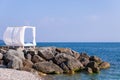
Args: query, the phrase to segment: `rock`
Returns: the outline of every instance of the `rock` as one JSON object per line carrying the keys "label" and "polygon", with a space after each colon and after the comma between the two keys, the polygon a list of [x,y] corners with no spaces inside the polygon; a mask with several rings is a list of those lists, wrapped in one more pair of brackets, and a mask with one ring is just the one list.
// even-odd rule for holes
{"label": "rock", "polygon": [[32,68],[33,64],[31,61],[26,59],[26,60],[23,61],[23,67]]}
{"label": "rock", "polygon": [[22,60],[19,58],[15,56],[11,56],[13,57],[7,65],[8,68],[19,69],[21,69],[23,66]]}
{"label": "rock", "polygon": [[101,64],[100,62],[99,68],[101,69],[105,69],[110,67],[110,64],[107,62],[102,62]]}
{"label": "rock", "polygon": [[35,70],[33,68],[23,67],[21,70],[33,73],[34,74],[38,73],[37,72],[37,70],[35,73]]}
{"label": "rock", "polygon": [[95,56],[90,56],[86,54],[88,53],[81,52],[83,53],[79,53],[75,51],[68,48],[64,48],[48,47],[44,47],[28,48],[24,48],[24,51],[23,48],[12,48],[8,47],[6,48],[2,47],[1,49],[0,47],[0,63],[1,65],[5,65],[6,67],[16,69],[28,71],[34,73],[36,73],[42,75],[42,73],[51,74],[49,73],[54,74],[52,73],[57,74],[64,73],[73,74],[77,71],[85,70],[86,71],[89,73],[99,73],[100,69],[105,69],[110,67],[110,64],[101,60],[99,57]]}
{"label": "rock", "polygon": [[38,72],[38,75],[43,76],[45,76],[48,75],[42,72]]}
{"label": "rock", "polygon": [[7,68],[7,66],[2,64],[0,64],[0,68]]}
{"label": "rock", "polygon": [[83,66],[78,60],[74,59],[71,59],[67,61],[66,64],[66,65],[70,70],[75,71],[80,71],[78,70],[85,68]]}
{"label": "rock", "polygon": [[25,59],[27,59],[27,50],[25,48],[23,51]]}
{"label": "rock", "polygon": [[85,71],[88,71],[86,72],[92,74],[93,72],[91,68],[89,67],[85,68]]}
{"label": "rock", "polygon": [[56,48],[56,51],[60,53],[71,53],[71,50],[67,48]]}
{"label": "rock", "polygon": [[37,55],[34,55],[32,59],[32,62],[35,63],[45,61],[43,58]]}
{"label": "rock", "polygon": [[93,62],[89,62],[86,67],[89,67],[93,69],[94,68],[98,67],[98,64],[97,63],[92,61]]}
{"label": "rock", "polygon": [[23,66],[23,62],[21,61],[25,60],[23,52],[19,50],[14,50],[10,49],[4,56],[4,61],[9,68],[17,69],[21,69]]}
{"label": "rock", "polygon": [[75,74],[75,71],[71,70],[69,70],[68,74]]}
{"label": "rock", "polygon": [[27,51],[27,54],[30,54],[32,58],[35,54],[35,51]]}
{"label": "rock", "polygon": [[4,54],[5,53],[8,51],[4,49],[0,49],[0,53]]}
{"label": "rock", "polygon": [[81,55],[77,52],[73,50],[71,50],[73,54],[73,58],[74,56],[77,60],[80,56]]}
{"label": "rock", "polygon": [[56,48],[56,51],[60,53],[64,53],[68,55],[70,55],[76,58],[76,59],[79,58],[80,54],[77,52],[68,48]]}
{"label": "rock", "polygon": [[55,52],[55,48],[51,47],[41,47],[43,48],[39,48],[38,53],[39,56],[46,60],[50,60],[54,58]]}
{"label": "rock", "polygon": [[35,69],[44,73],[53,74],[58,74],[63,73],[63,71],[60,67],[53,63],[49,62],[37,62],[39,63],[35,63],[33,67]]}
{"label": "rock", "polygon": [[93,62],[89,62],[86,67],[87,67],[91,68],[94,73],[99,73],[99,69],[100,70],[97,63],[92,61]]}
{"label": "rock", "polygon": [[65,62],[69,60],[68,59],[74,58],[73,57],[64,53],[59,53],[61,54],[58,54],[54,57],[53,62],[59,65],[60,64]]}
{"label": "rock", "polygon": [[0,60],[3,59],[3,55],[4,54],[0,53]]}
{"label": "rock", "polygon": [[[15,51],[16,50],[11,51],[15,54],[14,55],[16,54],[16,56],[23,60],[25,60],[24,54],[23,51],[24,50],[18,49]],[[11,55],[11,52],[10,53]]]}
{"label": "rock", "polygon": [[79,59],[84,58],[89,59],[90,57],[90,56],[86,54],[88,53],[83,52],[81,53],[80,54],[80,55],[78,59],[81,60]]}
{"label": "rock", "polygon": [[69,73],[70,70],[69,69],[65,64],[66,63],[62,63],[58,65],[63,69],[64,74],[65,73]]}
{"label": "rock", "polygon": [[31,60],[32,58],[31,54],[26,54],[26,59]]}
{"label": "rock", "polygon": [[33,67],[33,63],[29,60],[27,59],[23,61],[23,66],[21,70],[28,71],[28,72],[32,72],[33,74],[34,70],[32,67]]}
{"label": "rock", "polygon": [[95,56],[90,56],[90,60],[89,58],[90,61],[94,61],[98,63],[98,64],[102,62],[102,61],[99,57]]}
{"label": "rock", "polygon": [[99,73],[100,72],[100,68],[98,67],[96,67],[91,70],[95,73]]}
{"label": "rock", "polygon": [[87,66],[88,62],[89,64],[89,59],[85,58],[82,57],[80,60],[80,62],[84,65],[82,66]]}
{"label": "rock", "polygon": [[64,53],[59,53],[61,54],[56,55],[54,59],[53,58],[53,62],[60,66],[65,72],[69,72],[69,70],[71,70],[75,71],[79,70],[83,68],[83,65],[79,62],[81,61],[79,61],[75,58],[71,56]]}
{"label": "rock", "polygon": [[2,64],[3,66],[4,62],[3,60],[2,60],[0,60],[0,66]]}

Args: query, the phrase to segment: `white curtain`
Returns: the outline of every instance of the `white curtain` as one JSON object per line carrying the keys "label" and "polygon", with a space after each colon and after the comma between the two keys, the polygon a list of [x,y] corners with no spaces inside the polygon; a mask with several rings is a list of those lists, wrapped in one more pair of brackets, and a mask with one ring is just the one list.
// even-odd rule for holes
{"label": "white curtain", "polygon": [[[21,27],[7,27],[6,31],[4,33],[3,39],[6,45],[11,46],[36,46],[36,42],[35,39],[36,35],[35,37],[36,33],[35,35],[36,31],[35,33],[35,27],[28,26],[25,26]],[[27,42],[25,45],[24,41],[24,37],[25,29],[28,29],[26,28],[31,28],[32,30],[33,35],[30,36],[33,36],[33,43],[31,43],[27,44]]]}

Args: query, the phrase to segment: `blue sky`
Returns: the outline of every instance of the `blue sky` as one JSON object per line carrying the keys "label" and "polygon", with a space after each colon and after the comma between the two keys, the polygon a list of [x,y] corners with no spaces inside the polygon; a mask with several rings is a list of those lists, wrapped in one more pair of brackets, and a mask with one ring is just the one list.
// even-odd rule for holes
{"label": "blue sky", "polygon": [[40,42],[120,42],[120,35],[119,37],[120,31],[120,0],[0,0],[0,39],[2,39],[3,34],[7,26],[22,26],[27,25],[36,26],[37,30],[36,40]]}

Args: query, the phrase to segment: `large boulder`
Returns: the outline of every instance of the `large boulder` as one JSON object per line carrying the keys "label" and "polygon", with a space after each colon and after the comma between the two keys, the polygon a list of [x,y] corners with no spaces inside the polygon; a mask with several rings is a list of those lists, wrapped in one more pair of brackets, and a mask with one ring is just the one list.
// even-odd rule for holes
{"label": "large boulder", "polygon": [[80,61],[73,57],[73,56],[65,54],[66,53],[59,53],[61,54],[57,54],[53,60],[53,62],[60,66],[64,71],[64,72],[68,72],[72,70],[75,71],[79,70],[83,68],[83,66]]}
{"label": "large boulder", "polygon": [[23,63],[21,59],[15,56],[12,56],[12,60],[11,58],[9,62],[7,65],[8,68],[19,69],[21,69],[23,67]]}
{"label": "large boulder", "polygon": [[33,65],[32,61],[31,61],[27,59],[23,61],[23,67],[32,68]]}
{"label": "large boulder", "polygon": [[92,61],[88,63],[86,67],[94,68],[98,67],[98,64],[96,62]]}
{"label": "large boulder", "polygon": [[60,67],[55,64],[54,63],[45,61],[46,62],[39,62],[34,64],[33,67],[35,69],[44,73],[53,74],[58,74],[63,73],[63,71]]}
{"label": "large boulder", "polygon": [[9,49],[5,55],[4,56],[4,61],[9,68],[20,69],[23,67],[23,62],[21,61],[25,60],[24,54],[21,50],[17,50]]}
{"label": "large boulder", "polygon": [[40,62],[45,61],[43,58],[36,54],[35,54],[32,59],[33,64],[34,63],[36,63]]}
{"label": "large boulder", "polygon": [[35,70],[32,68],[33,66],[32,60],[31,62],[29,59],[26,59],[24,60],[23,61],[23,65],[22,70],[30,72],[33,72]]}
{"label": "large boulder", "polygon": [[105,69],[110,67],[110,64],[107,62],[103,62],[99,64],[99,68],[101,69]]}
{"label": "large boulder", "polygon": [[93,61],[92,61],[88,63],[86,67],[87,67],[91,68],[94,73],[99,73],[100,70],[97,63]]}
{"label": "large boulder", "polygon": [[67,63],[65,63],[68,68],[73,71],[79,71],[79,70],[84,68],[82,64],[81,65],[81,61],[80,63],[77,59],[71,59],[69,60],[65,62]]}
{"label": "large boulder", "polygon": [[84,66],[88,66],[86,65],[90,62],[89,59],[82,57],[80,60],[80,61],[83,65]]}
{"label": "large boulder", "polygon": [[53,47],[41,47],[40,49],[39,47],[38,54],[38,55],[46,60],[50,60],[54,58],[55,52],[55,48]]}
{"label": "large boulder", "polygon": [[23,52],[19,50],[15,50],[9,49],[9,50],[5,55],[7,59],[11,60],[13,57],[14,56],[15,56],[21,59],[21,60],[25,60],[24,53]]}

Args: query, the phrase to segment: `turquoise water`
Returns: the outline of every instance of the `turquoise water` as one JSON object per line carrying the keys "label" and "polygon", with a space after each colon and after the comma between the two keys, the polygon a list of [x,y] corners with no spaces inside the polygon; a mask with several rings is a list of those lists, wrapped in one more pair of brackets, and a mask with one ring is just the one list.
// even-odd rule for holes
{"label": "turquoise water", "polygon": [[[120,80],[120,43],[37,43],[37,46],[52,46],[59,47],[70,48],[76,51],[81,52],[85,52],[89,54],[90,55],[95,55],[101,57],[99,58],[103,58],[101,59],[108,62],[112,65],[111,66],[109,69],[103,70],[98,74],[88,74],[81,72],[83,73],[77,73],[73,75],[49,75],[48,77],[49,79],[47,80]],[[0,43],[0,45],[3,45],[3,43]]]}
{"label": "turquoise water", "polygon": [[64,47],[70,48],[76,51],[81,52],[86,52],[90,55],[95,55],[101,57],[99,58],[103,58],[101,59],[108,62],[112,65],[111,66],[109,69],[103,70],[98,74],[91,74],[81,73],[77,73],[74,75],[56,75],[52,76],[51,75],[52,79],[57,80],[120,80],[120,43],[38,43],[38,46],[49,46]]}

